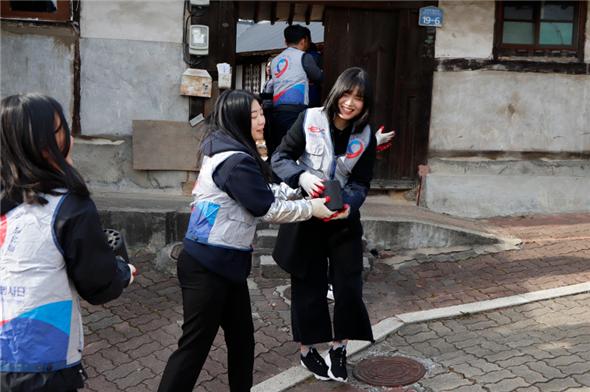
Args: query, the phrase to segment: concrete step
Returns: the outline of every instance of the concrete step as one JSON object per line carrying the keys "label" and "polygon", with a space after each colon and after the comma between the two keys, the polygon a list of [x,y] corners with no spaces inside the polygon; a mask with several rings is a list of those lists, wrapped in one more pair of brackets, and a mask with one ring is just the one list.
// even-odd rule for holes
{"label": "concrete step", "polygon": [[275,247],[276,240],[278,233],[278,229],[257,229],[256,234],[256,238],[254,244],[254,248],[257,250],[271,250]]}

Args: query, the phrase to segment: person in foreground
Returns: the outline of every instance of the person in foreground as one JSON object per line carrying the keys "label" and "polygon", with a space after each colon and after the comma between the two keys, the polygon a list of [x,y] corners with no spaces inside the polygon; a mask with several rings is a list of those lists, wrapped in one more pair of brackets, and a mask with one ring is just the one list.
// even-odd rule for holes
{"label": "person in foreground", "polygon": [[[367,195],[372,177],[376,140],[368,124],[372,101],[371,90],[367,73],[360,68],[349,68],[339,76],[322,107],[308,109],[299,116],[272,157],[272,167],[275,173],[290,186],[301,186],[306,193],[313,196],[322,194],[325,180],[339,180],[345,207],[329,220],[312,220],[305,222],[281,225],[273,254],[274,258],[281,267],[291,274],[292,305],[291,310],[293,336],[295,341],[300,343],[300,362],[320,380],[332,379],[343,382],[347,381],[346,346],[349,339],[373,341],[371,325],[362,296],[362,229],[359,210]],[[335,304],[332,324],[327,301],[328,278],[332,282]],[[313,345],[331,341],[331,347],[324,359]]]}
{"label": "person in foreground", "polygon": [[122,292],[134,279],[135,267],[116,257],[108,244],[100,223],[98,214],[85,183],[72,165],[73,139],[61,106],[55,99],[37,94],[7,96],[1,103],[1,184],[2,192],[0,222],[0,295],[2,319],[0,323],[0,390],[16,392],[51,391],[73,391],[84,387],[85,373],[81,363],[83,344],[83,328],[79,300],[79,296],[94,305],[106,303],[120,296]]}
{"label": "person in foreground", "polygon": [[178,348],[169,358],[158,390],[171,392],[192,391],[219,328],[223,328],[227,347],[229,387],[231,391],[249,391],[252,385],[254,354],[254,333],[247,279],[251,266],[252,245],[258,220],[279,223],[300,221],[313,217],[326,218],[335,213],[324,206],[326,198],[301,199],[301,193],[283,184],[271,184],[271,169],[256,152],[255,140],[262,138],[265,120],[260,104],[252,93],[238,90],[227,90],[219,96],[209,122],[209,130],[201,145],[204,157],[193,193],[195,198],[182,252],[178,261],[178,276],[182,290],[184,315],[183,332],[178,344]]}

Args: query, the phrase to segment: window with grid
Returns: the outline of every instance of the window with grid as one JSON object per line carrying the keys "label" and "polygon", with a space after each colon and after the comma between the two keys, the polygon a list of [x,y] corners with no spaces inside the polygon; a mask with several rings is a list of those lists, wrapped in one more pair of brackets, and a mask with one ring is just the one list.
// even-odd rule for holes
{"label": "window with grid", "polygon": [[16,0],[0,0],[0,17],[3,19],[28,20],[58,22],[67,22],[72,20],[71,0],[42,0],[38,1]]}
{"label": "window with grid", "polygon": [[243,67],[243,89],[251,92],[257,94],[260,92],[260,78],[261,64],[245,64]]}
{"label": "window with grid", "polygon": [[499,1],[496,6],[495,52],[496,56],[544,56],[581,57],[583,48],[584,26],[586,19],[586,2],[574,1]]}

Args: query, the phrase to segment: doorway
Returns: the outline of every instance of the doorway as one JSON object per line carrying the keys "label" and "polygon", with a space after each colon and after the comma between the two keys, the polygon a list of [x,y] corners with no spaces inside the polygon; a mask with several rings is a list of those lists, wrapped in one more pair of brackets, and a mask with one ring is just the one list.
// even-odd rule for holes
{"label": "doorway", "polygon": [[[323,55],[324,73],[324,86],[332,86],[339,74],[348,67],[357,66],[364,68],[369,74],[374,92],[374,105],[371,124],[375,129],[384,124],[386,130],[396,129],[396,136],[390,149],[378,155],[372,188],[407,189],[416,185],[418,165],[426,162],[427,157],[431,94],[432,92],[434,32],[418,25],[418,5],[414,8],[397,8],[385,7],[377,9],[326,7],[324,16],[325,36],[325,47]],[[330,88],[324,88],[323,95],[327,94]]]}

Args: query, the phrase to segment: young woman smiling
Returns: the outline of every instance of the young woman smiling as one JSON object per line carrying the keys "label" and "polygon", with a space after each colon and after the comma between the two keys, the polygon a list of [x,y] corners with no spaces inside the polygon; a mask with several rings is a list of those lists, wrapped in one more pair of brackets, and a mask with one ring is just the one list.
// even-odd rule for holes
{"label": "young woman smiling", "polygon": [[[368,124],[372,103],[372,95],[367,73],[360,68],[349,68],[340,75],[322,107],[307,109],[293,125],[272,157],[272,166],[275,173],[290,186],[301,186],[308,195],[314,197],[322,194],[325,180],[338,180],[342,189],[344,207],[328,220],[313,219],[306,222],[281,225],[273,255],[278,264],[291,274],[292,302],[292,327],[294,340],[301,344],[301,363],[319,379],[332,379],[343,382],[347,380],[346,357],[346,346],[348,339],[373,341],[371,325],[362,297],[362,229],[359,210],[365,199],[372,179],[376,140]],[[335,301],[333,324],[330,316],[327,300],[328,279],[332,281]],[[331,348],[323,359],[315,349],[314,344],[331,341]]]}

